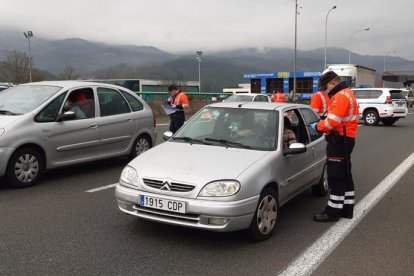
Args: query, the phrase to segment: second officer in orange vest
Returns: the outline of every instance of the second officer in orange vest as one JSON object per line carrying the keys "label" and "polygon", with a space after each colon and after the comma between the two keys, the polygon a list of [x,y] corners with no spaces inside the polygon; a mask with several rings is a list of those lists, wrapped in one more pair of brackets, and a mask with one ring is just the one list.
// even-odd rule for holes
{"label": "second officer in orange vest", "polygon": [[330,101],[328,94],[324,91],[319,91],[315,93],[314,93],[311,98],[311,108],[317,113],[319,117],[325,116],[328,109],[328,105]]}
{"label": "second officer in orange vest", "polygon": [[359,113],[358,106],[354,95],[345,82],[342,82],[339,76],[333,72],[328,72],[320,77],[320,89],[326,91],[330,98],[327,114],[325,119],[316,123],[312,123],[310,127],[315,130],[325,133],[325,138],[327,141],[326,153],[327,157],[327,170],[330,193],[329,199],[325,210],[321,213],[314,216],[314,220],[318,222],[324,222],[337,221],[342,217],[351,219],[353,216],[354,203],[355,199],[354,185],[351,172],[351,156],[355,143],[358,127],[358,117]]}
{"label": "second officer in orange vest", "polygon": [[189,102],[186,94],[182,91],[176,86],[171,84],[168,88],[168,92],[169,91],[171,96],[168,101],[167,101],[170,106],[176,110],[174,113],[170,114],[170,125],[169,130],[174,133],[184,124],[185,120],[185,115],[184,111],[188,109],[189,107]]}

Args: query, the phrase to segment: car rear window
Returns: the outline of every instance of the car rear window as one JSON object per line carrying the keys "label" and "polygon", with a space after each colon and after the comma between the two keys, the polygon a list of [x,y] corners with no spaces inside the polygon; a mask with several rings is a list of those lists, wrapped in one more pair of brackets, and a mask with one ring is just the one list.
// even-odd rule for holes
{"label": "car rear window", "polygon": [[401,90],[391,90],[390,93],[392,99],[405,99],[405,98]]}

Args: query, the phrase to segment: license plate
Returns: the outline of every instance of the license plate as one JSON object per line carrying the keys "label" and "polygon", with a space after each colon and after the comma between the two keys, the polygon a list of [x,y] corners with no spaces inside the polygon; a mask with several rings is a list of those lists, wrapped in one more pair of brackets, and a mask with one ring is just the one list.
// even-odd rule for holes
{"label": "license plate", "polygon": [[174,212],[182,213],[186,213],[186,207],[184,202],[154,197],[147,196],[143,195],[140,195],[139,200],[139,205],[145,207]]}

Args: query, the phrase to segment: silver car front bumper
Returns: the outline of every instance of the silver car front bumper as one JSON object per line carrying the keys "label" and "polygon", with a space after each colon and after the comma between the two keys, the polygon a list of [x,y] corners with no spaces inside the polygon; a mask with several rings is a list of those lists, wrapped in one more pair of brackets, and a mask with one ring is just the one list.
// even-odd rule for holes
{"label": "silver car front bumper", "polygon": [[[234,231],[248,228],[251,222],[259,200],[259,195],[238,201],[232,201],[228,202],[181,198],[161,195],[141,191],[123,186],[118,184],[115,189],[115,194],[120,210],[128,214],[154,221],[182,226],[222,232]],[[155,197],[178,201],[185,202],[186,206],[186,213],[184,214],[143,207],[138,204],[140,195],[150,196]],[[212,223],[213,219],[223,219],[223,224]]]}

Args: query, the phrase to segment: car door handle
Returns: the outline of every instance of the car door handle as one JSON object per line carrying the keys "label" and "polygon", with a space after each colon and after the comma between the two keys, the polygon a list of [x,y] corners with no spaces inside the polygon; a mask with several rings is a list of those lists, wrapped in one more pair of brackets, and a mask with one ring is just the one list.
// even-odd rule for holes
{"label": "car door handle", "polygon": [[130,121],[134,120],[130,117],[131,118],[127,118],[126,121]]}
{"label": "car door handle", "polygon": [[97,124],[91,124],[90,127],[95,129],[99,126]]}

